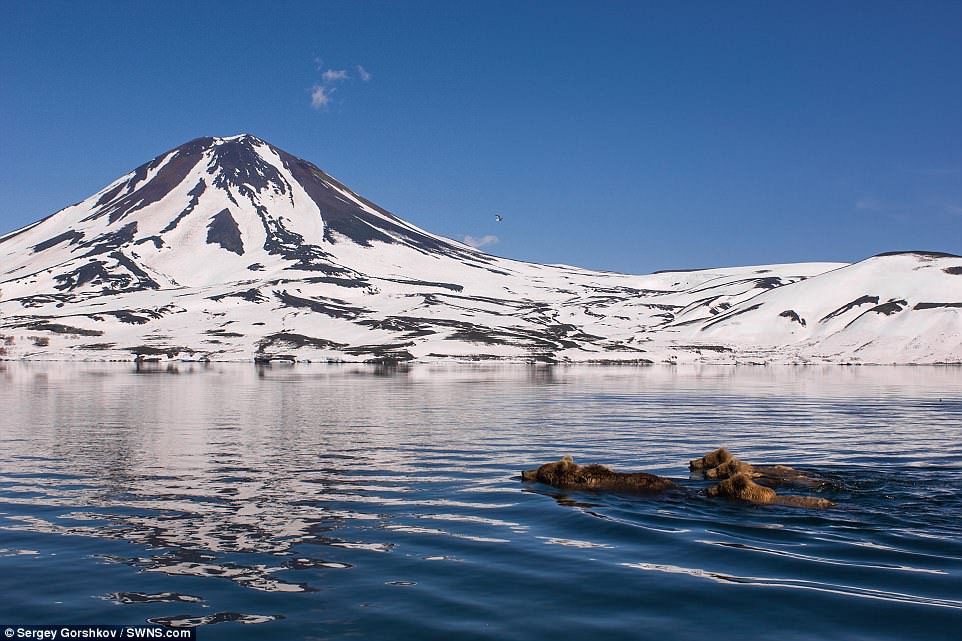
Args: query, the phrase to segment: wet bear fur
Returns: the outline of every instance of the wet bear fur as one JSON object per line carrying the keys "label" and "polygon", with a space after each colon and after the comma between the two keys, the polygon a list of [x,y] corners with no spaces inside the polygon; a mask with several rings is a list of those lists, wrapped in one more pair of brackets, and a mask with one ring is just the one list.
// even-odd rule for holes
{"label": "wet bear fur", "polygon": [[791,467],[782,465],[766,466],[756,466],[743,461],[735,457],[724,448],[714,451],[695,461],[708,461],[705,465],[720,459],[726,459],[716,466],[703,468],[704,477],[710,479],[726,479],[739,474],[746,474],[758,483],[771,487],[790,485],[806,487],[817,487],[825,484]]}
{"label": "wet bear fur", "polygon": [[735,457],[725,448],[720,448],[712,452],[705,454],[702,458],[691,460],[688,468],[692,471],[696,471],[714,468],[729,461]]}
{"label": "wet bear fur", "polygon": [[780,496],[772,489],[755,483],[749,475],[744,473],[740,473],[723,480],[707,490],[707,495],[713,497],[725,497],[738,499],[758,504],[772,504],[811,508],[826,508],[831,507],[835,504],[826,499],[817,497],[786,495]]}
{"label": "wet bear fur", "polygon": [[543,465],[538,468],[522,472],[522,480],[527,481],[535,481],[563,489],[618,492],[623,493],[647,493],[663,491],[674,487],[674,483],[668,479],[644,472],[632,473],[622,473],[616,472],[605,466],[595,464],[582,466],[575,463],[570,456],[565,456],[559,461]]}
{"label": "wet bear fur", "polygon": [[754,473],[754,466],[733,457],[726,462],[712,468],[704,468],[704,475],[706,478],[719,479],[726,479],[741,473],[747,474],[751,477]]}

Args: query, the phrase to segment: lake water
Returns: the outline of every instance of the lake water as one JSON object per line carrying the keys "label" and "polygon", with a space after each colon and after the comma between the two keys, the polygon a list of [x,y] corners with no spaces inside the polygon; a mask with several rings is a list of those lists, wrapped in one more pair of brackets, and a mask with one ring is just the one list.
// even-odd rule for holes
{"label": "lake water", "polygon": [[[0,623],[201,624],[198,639],[706,639],[957,639],[962,618],[962,370],[958,368],[596,367],[382,368],[312,365],[258,369],[251,365],[183,364],[137,372],[132,364],[0,364]],[[790,464],[831,478],[836,488],[821,492],[839,506],[821,511],[743,504],[698,494],[710,483],[689,477],[686,461],[724,444],[748,462]],[[520,482],[519,472],[565,455],[626,471],[643,470],[678,478],[685,492],[646,498],[571,492]]]}

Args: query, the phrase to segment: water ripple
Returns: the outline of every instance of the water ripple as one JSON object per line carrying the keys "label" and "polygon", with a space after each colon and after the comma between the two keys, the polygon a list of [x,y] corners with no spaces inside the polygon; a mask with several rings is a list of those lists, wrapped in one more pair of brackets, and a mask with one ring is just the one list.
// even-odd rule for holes
{"label": "water ripple", "polygon": [[[149,621],[172,627],[204,625],[204,639],[269,638],[476,639],[583,638],[634,639],[645,629],[654,638],[696,638],[691,621],[703,619],[747,638],[953,639],[962,605],[962,402],[962,379],[955,368],[487,368],[410,370],[395,376],[360,376],[364,368],[299,367],[262,372],[231,366],[196,367],[184,375],[131,376],[119,365],[8,365],[0,392],[0,595],[0,620]],[[809,468],[829,482],[817,491],[838,506],[819,512],[710,499],[703,493],[709,482],[688,476],[687,460],[723,444],[747,460]],[[644,470],[672,477],[681,489],[663,496],[636,497],[564,491],[519,481],[519,472],[565,455],[623,470]]]}
{"label": "water ripple", "polygon": [[645,563],[622,563],[622,566],[648,571],[687,575],[719,582],[742,585],[810,590],[863,598],[957,609],[962,609],[962,600],[942,599],[841,585],[828,584],[802,580],[739,576],[693,568]]}

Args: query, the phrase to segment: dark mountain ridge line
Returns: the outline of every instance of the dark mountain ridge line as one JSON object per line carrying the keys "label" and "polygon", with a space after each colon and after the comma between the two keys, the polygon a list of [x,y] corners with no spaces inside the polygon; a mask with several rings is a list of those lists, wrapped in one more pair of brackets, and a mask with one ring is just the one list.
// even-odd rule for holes
{"label": "dark mountain ridge line", "polygon": [[[81,220],[82,223],[96,220],[106,215],[110,225],[160,200],[181,183],[202,158],[204,152],[214,140],[213,138],[197,138],[171,150],[136,169],[133,176],[122,188],[133,190],[116,201],[116,194],[103,205],[100,210]],[[134,187],[139,183],[146,180],[150,170],[160,168],[156,175],[139,187]]]}
{"label": "dark mountain ridge line", "polygon": [[945,252],[922,250],[904,250],[902,251],[890,251],[876,254],[872,257],[882,257],[908,255],[915,255],[930,258],[962,258],[962,256],[955,254]]}
{"label": "dark mountain ridge line", "polygon": [[[889,281],[866,280],[864,290],[884,292],[887,303],[842,286],[844,297],[820,297],[819,285],[790,287],[855,265],[744,267],[674,279],[653,279],[570,267],[501,259],[421,230],[362,197],[314,166],[251,135],[223,139],[199,138],[166,152],[112,183],[60,219],[37,229],[42,221],[0,239],[30,234],[4,254],[9,265],[19,264],[1,284],[25,312],[17,318],[38,328],[72,328],[72,323],[55,323],[56,308],[99,324],[97,332],[117,327],[125,339],[114,342],[111,335],[99,345],[167,342],[172,345],[220,344],[204,350],[234,358],[282,326],[304,338],[332,333],[346,346],[341,353],[399,359],[443,351],[456,342],[456,353],[471,344],[502,345],[497,351],[507,357],[559,362],[627,349],[632,340],[650,347],[656,360],[675,344],[699,344],[699,330],[712,329],[718,342],[732,342],[736,355],[776,354],[778,346],[738,347],[758,329],[776,341],[791,331],[790,346],[812,347],[845,331],[832,326],[831,335],[803,319],[845,314],[846,328],[865,315],[879,320],[856,325],[854,344],[867,344],[861,334],[888,332],[887,327],[911,327],[902,320],[886,326],[888,316],[911,320],[904,310],[929,310],[925,321],[954,335],[953,319],[962,301],[947,274],[962,274],[962,267],[945,252],[888,252],[860,262],[874,261],[865,274],[892,274]],[[321,339],[279,340],[270,350],[320,349]],[[911,288],[899,289],[903,273],[928,294],[911,308]],[[944,291],[926,285],[936,272],[950,284]],[[0,324],[8,326],[17,307],[5,307]],[[264,272],[261,279],[238,278],[245,269]],[[52,340],[57,349],[70,350],[72,338]],[[169,314],[190,312],[189,320],[164,318]],[[358,331],[381,330],[375,342]],[[240,331],[210,329],[235,322]],[[828,310],[850,297],[858,304]],[[150,300],[183,306],[151,307]],[[724,322],[742,314],[749,315],[728,325]],[[34,270],[46,261],[58,265]],[[846,277],[825,284],[855,281]]]}

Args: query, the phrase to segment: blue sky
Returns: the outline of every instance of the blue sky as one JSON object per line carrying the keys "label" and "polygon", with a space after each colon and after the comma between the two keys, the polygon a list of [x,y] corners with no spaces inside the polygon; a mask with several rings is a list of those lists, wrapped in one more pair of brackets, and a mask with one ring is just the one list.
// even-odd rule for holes
{"label": "blue sky", "polygon": [[962,253],[962,2],[643,2],[628,2],[5,2],[0,31],[0,232],[15,229],[83,198],[153,156],[197,136],[250,132],[316,164],[360,193],[425,229],[458,239],[497,236],[484,250],[512,258],[641,273],[658,269],[821,260],[853,261],[885,250],[924,249]]}

